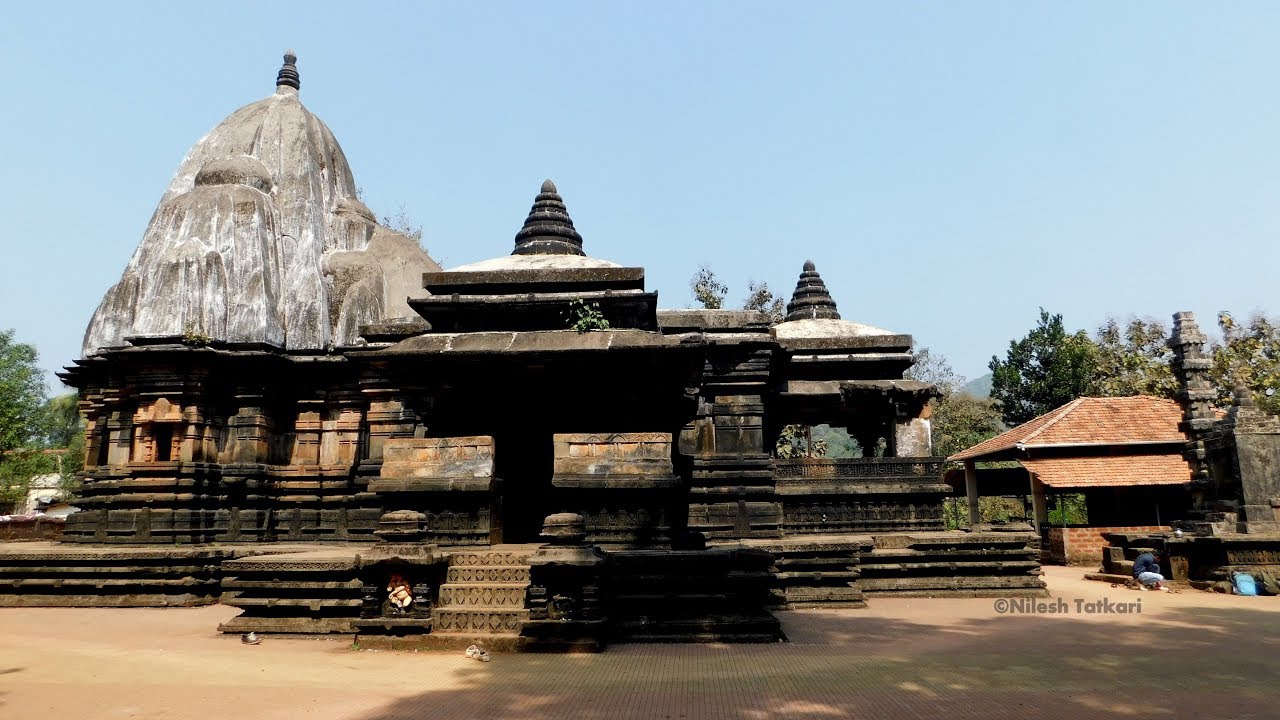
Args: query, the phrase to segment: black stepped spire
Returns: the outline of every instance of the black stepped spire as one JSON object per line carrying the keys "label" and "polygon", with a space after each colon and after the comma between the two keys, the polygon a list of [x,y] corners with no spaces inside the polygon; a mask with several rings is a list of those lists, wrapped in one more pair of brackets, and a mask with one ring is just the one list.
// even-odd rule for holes
{"label": "black stepped spire", "polygon": [[791,300],[787,306],[786,321],[809,319],[840,319],[836,304],[832,298],[812,261],[806,261]]}
{"label": "black stepped spire", "polygon": [[581,236],[575,229],[566,207],[553,182],[548,179],[542,185],[522,228],[516,233],[514,255],[551,254],[584,255]]}
{"label": "black stepped spire", "polygon": [[293,50],[287,50],[283,57],[283,64],[278,73],[276,83],[277,87],[284,86],[292,87],[296,90],[300,90],[300,77],[296,66],[297,58]]}

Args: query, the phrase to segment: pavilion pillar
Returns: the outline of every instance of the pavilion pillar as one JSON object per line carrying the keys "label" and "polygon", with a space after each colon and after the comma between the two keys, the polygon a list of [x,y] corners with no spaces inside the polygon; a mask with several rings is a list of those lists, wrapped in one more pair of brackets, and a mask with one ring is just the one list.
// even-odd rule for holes
{"label": "pavilion pillar", "polygon": [[978,525],[981,520],[976,470],[976,463],[972,460],[964,460],[964,466],[966,493],[967,497],[969,522],[971,527]]}
{"label": "pavilion pillar", "polygon": [[1034,526],[1037,533],[1043,537],[1048,528],[1048,515],[1046,491],[1046,486],[1035,473],[1028,473],[1030,477],[1031,492]]}

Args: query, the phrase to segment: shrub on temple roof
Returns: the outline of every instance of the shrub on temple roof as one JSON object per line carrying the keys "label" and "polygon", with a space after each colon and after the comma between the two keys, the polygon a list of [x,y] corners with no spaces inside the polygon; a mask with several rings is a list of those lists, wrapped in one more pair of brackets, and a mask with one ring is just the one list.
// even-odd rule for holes
{"label": "shrub on temple roof", "polygon": [[608,329],[610,325],[607,319],[601,311],[598,303],[588,303],[581,299],[575,299],[570,302],[570,307],[568,312],[569,328],[579,333],[583,333],[591,331]]}

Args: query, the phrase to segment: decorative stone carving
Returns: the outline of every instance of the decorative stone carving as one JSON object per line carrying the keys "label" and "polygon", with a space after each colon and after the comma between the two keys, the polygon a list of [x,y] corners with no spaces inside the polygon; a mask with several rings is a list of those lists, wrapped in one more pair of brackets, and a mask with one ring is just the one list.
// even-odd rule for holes
{"label": "decorative stone carving", "polygon": [[489,489],[494,474],[494,445],[492,437],[484,436],[443,438],[390,438],[385,441],[380,477],[370,483],[370,489],[377,492],[414,491],[424,492],[443,491],[484,491]]}

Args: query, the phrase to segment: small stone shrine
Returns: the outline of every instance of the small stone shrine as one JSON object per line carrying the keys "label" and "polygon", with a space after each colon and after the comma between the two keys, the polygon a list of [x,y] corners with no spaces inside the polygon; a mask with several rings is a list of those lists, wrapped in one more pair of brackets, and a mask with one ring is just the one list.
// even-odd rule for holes
{"label": "small stone shrine", "polygon": [[1213,361],[1203,353],[1208,338],[1201,331],[1192,312],[1179,312],[1173,316],[1173,332],[1168,344],[1174,355],[1171,368],[1179,384],[1178,400],[1184,412],[1181,428],[1189,439],[1185,455],[1191,466],[1191,503],[1186,520],[1177,523],[1175,534],[1116,533],[1108,536],[1111,546],[1104,549],[1102,580],[1131,574],[1133,558],[1147,550],[1165,550],[1168,556],[1167,575],[1176,582],[1185,582],[1196,586],[1225,588],[1234,572],[1280,574],[1280,418],[1256,407],[1249,389],[1241,387],[1234,392],[1234,404],[1222,414],[1213,406],[1218,397],[1208,377]]}
{"label": "small stone shrine", "polygon": [[[543,182],[508,254],[443,271],[416,243],[378,224],[357,196],[355,180],[333,135],[300,101],[296,57],[287,54],[272,96],[235,111],[187,153],[120,281],[109,290],[85,334],[84,356],[61,376],[80,392],[87,439],[83,488],[64,532],[64,546],[127,555],[130,547],[219,548],[202,580],[221,584],[223,602],[245,609],[222,630],[354,634],[398,647],[410,642],[449,648],[497,638],[518,649],[599,650],[609,641],[778,640],[782,632],[767,610],[806,606],[860,606],[874,594],[1043,595],[1033,533],[945,532],[940,459],[930,451],[930,385],[902,377],[912,363],[912,337],[845,320],[813,262],[805,262],[783,322],[751,311],[661,310],[642,269],[591,257],[556,184]],[[784,426],[824,424],[848,430],[863,457],[780,459],[773,452]],[[50,584],[39,592],[12,585],[0,588],[0,603],[40,604],[60,595],[84,604],[117,602],[110,588]]]}

